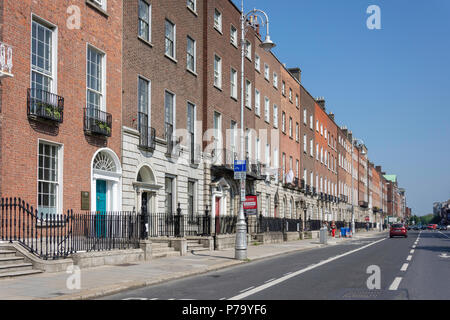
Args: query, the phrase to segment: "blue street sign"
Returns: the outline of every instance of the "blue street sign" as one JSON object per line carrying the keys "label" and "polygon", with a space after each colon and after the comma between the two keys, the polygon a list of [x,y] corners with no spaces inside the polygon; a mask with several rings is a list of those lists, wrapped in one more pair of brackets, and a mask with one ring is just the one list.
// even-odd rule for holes
{"label": "blue street sign", "polygon": [[246,160],[235,160],[234,163],[234,172],[246,172]]}

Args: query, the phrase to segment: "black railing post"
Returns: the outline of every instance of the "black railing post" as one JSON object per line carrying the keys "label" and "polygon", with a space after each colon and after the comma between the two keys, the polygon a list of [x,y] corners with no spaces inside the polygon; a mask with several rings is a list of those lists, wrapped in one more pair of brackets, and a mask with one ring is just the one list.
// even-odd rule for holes
{"label": "black railing post", "polygon": [[176,211],[175,224],[175,237],[182,237],[182,217],[181,215],[182,211],[180,207],[180,203],[178,203],[178,206]]}
{"label": "black railing post", "polygon": [[141,226],[141,232],[140,239],[144,240],[148,238],[148,232],[147,228],[148,224],[148,218],[147,207],[142,205],[140,218]]}

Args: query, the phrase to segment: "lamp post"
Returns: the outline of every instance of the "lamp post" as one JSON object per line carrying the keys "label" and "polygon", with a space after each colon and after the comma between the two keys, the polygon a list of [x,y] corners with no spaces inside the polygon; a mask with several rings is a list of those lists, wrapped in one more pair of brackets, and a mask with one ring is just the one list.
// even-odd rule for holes
{"label": "lamp post", "polygon": [[[240,132],[241,136],[241,160],[245,160],[244,147],[244,72],[245,44],[246,22],[248,17],[252,14],[262,16],[266,19],[261,22],[266,25],[266,38],[260,45],[264,50],[269,51],[276,45],[271,41],[269,33],[269,20],[267,15],[263,10],[254,9],[244,15],[244,0],[242,0],[241,3],[241,128]],[[241,199],[240,208],[238,216],[238,220],[236,226],[236,236],[235,259],[239,260],[243,260],[247,259],[247,228],[244,215],[243,205],[245,200],[246,181],[245,178],[241,180],[240,186],[241,192]]]}
{"label": "lamp post", "polygon": [[[364,142],[362,140],[358,139],[356,139],[352,137],[351,159],[352,177],[351,179],[352,183],[352,215],[351,222],[352,230],[352,234],[355,234],[355,230],[354,211],[354,188],[353,184],[354,176],[354,172],[353,174],[354,169],[353,162],[354,162],[353,157],[353,152],[354,144],[355,142],[359,142],[360,144],[364,144]],[[364,149],[362,153],[363,155],[365,154]],[[359,158],[358,161],[359,163]]]}

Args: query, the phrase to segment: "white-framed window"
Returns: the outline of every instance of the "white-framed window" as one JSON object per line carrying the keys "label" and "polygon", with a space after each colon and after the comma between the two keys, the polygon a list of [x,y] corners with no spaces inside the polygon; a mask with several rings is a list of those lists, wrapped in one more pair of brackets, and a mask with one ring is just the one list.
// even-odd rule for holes
{"label": "white-framed window", "polygon": [[175,130],[175,118],[176,102],[176,98],[175,94],[166,90],[165,91],[165,98],[164,102],[165,110],[165,127],[166,139],[171,139]]}
{"label": "white-framed window", "polygon": [[307,169],[304,169],[303,174],[303,179],[306,186],[307,183]]}
{"label": "white-framed window", "polygon": [[268,166],[270,166],[270,144],[266,144],[265,155],[265,161],[264,163]]}
{"label": "white-framed window", "polygon": [[106,111],[105,95],[106,85],[106,81],[105,77],[106,73],[105,69],[105,54],[96,49],[88,44],[87,51],[87,108],[91,109],[91,110],[95,109],[99,110]]}
{"label": "white-framed window", "polygon": [[165,55],[174,59],[176,59],[176,25],[174,24],[170,21],[166,19],[165,22]]}
{"label": "white-framed window", "polygon": [[148,42],[152,41],[151,40],[151,6],[147,1],[141,0],[139,0],[139,13],[138,36],[144,40]]}
{"label": "white-framed window", "polygon": [[259,73],[260,71],[260,59],[259,55],[255,53],[255,68]]}
{"label": "white-framed window", "polygon": [[314,176],[312,170],[310,173],[310,180],[311,188],[315,187],[314,186]]}
{"label": "white-framed window", "polygon": [[[236,144],[238,131],[237,128],[237,124],[235,121],[231,120],[230,131],[230,141],[231,149],[233,153],[236,152]],[[234,161],[234,158],[233,159]]]}
{"label": "white-framed window", "polygon": [[306,107],[303,112],[303,121],[306,126],[307,123],[307,112]]}
{"label": "white-framed window", "polygon": [[299,142],[299,125],[296,121],[296,132],[295,137],[296,135],[296,141]]}
{"label": "white-framed window", "polygon": [[107,7],[107,0],[90,0],[93,2],[99,6],[99,7],[105,11],[106,11]]}
{"label": "white-framed window", "polygon": [[266,64],[264,64],[264,75],[265,79],[270,80],[270,69],[268,65]]}
{"label": "white-framed window", "polygon": [[231,97],[237,99],[237,71],[232,68],[231,67],[230,81]]}
{"label": "white-framed window", "polygon": [[188,188],[187,192],[188,198],[188,208],[187,213],[188,211],[188,216],[191,220],[195,218],[194,217],[197,211],[196,207],[196,186],[197,184],[195,180],[188,180]]}
{"label": "white-framed window", "polygon": [[293,118],[289,117],[289,136],[292,137],[293,135],[293,126],[292,119]]}
{"label": "white-framed window", "polygon": [[260,162],[261,158],[261,156],[260,151],[261,153],[260,146],[260,141],[259,137],[256,138],[255,153],[256,153],[255,156],[256,163]]}
{"label": "white-framed window", "polygon": [[285,95],[286,91],[285,92],[286,88],[285,81],[282,81],[282,94]]}
{"label": "white-framed window", "polygon": [[255,114],[258,116],[260,116],[260,106],[261,98],[260,93],[256,88],[255,90]]}
{"label": "white-framed window", "polygon": [[325,141],[326,140],[328,140],[328,146],[330,144],[329,140],[329,136],[327,134],[327,130],[325,127],[324,132]]}
{"label": "white-framed window", "polygon": [[277,105],[274,104],[273,107],[273,120],[274,124],[273,124],[275,128],[278,128],[278,109]]}
{"label": "white-framed window", "polygon": [[250,81],[248,80],[246,80],[245,91],[245,106],[250,109],[252,108],[252,85]]}
{"label": "white-framed window", "polygon": [[195,153],[195,144],[196,140],[195,133],[196,111],[196,105],[188,101],[187,104],[187,128],[189,136],[189,140],[187,141],[190,143],[189,150],[190,148],[191,159],[194,159]]}
{"label": "white-framed window", "polygon": [[295,104],[296,102],[296,107],[299,108],[299,97],[300,96],[296,95]]}
{"label": "white-framed window", "polygon": [[38,161],[38,208],[39,218],[45,218],[45,214],[61,214],[62,194],[62,179],[63,175],[62,170],[63,159],[62,150],[62,146],[60,145],[39,140]]}
{"label": "white-framed window", "polygon": [[316,120],[316,131],[319,132],[319,120]]}
{"label": "white-framed window", "polygon": [[194,12],[196,12],[196,0],[187,0],[187,7],[190,9]]}
{"label": "white-framed window", "polygon": [[265,101],[263,102],[265,102],[264,106],[265,110],[265,120],[268,124],[270,121],[270,102],[269,98],[265,97]]}
{"label": "white-framed window", "polygon": [[303,144],[304,148],[303,149],[306,154],[307,152],[307,137],[308,136],[304,135],[303,140]]}
{"label": "white-framed window", "polygon": [[252,60],[252,45],[250,41],[246,40],[245,43],[245,57],[249,59],[250,60]]}
{"label": "white-framed window", "polygon": [[313,151],[313,141],[311,138],[310,143],[310,156],[313,157],[314,156]]}
{"label": "white-framed window", "polygon": [[316,147],[316,160],[319,160],[319,145],[317,142]]}
{"label": "white-framed window", "polygon": [[231,24],[230,31],[230,40],[231,44],[235,46],[236,47],[238,46],[238,42],[237,29],[232,25]]}
{"label": "white-framed window", "polygon": [[147,132],[148,128],[150,125],[150,81],[144,78],[139,76],[138,79],[138,113],[139,111],[138,118],[138,128],[139,132]]}
{"label": "white-framed window", "polygon": [[298,180],[299,176],[299,161],[297,158],[296,163],[296,177]]}
{"label": "white-framed window", "polygon": [[165,204],[166,212],[170,214],[175,214],[176,202],[176,193],[177,195],[176,188],[175,177],[167,175],[165,177],[165,193],[166,195],[165,200]]}
{"label": "white-framed window", "polygon": [[320,128],[320,132],[323,137],[323,126],[321,123]]}
{"label": "white-framed window", "polygon": [[43,91],[48,92],[55,93],[57,88],[57,31],[56,27],[46,23],[33,16],[32,27],[31,70],[31,81],[32,95],[37,98],[42,98]]}
{"label": "white-framed window", "polygon": [[293,99],[293,93],[291,88],[289,88],[289,99],[291,103]]}
{"label": "white-framed window", "polygon": [[282,112],[282,132],[285,133],[286,131],[286,117],[285,112]]}
{"label": "white-framed window", "polygon": [[329,164],[327,160],[328,160],[327,157],[327,152],[325,149],[324,156],[324,160],[325,166],[329,167],[328,166],[328,164]]}
{"label": "white-framed window", "polygon": [[188,35],[187,38],[187,69],[195,73],[196,71],[196,41],[190,37]]}
{"label": "white-framed window", "polygon": [[320,158],[322,164],[323,162],[323,147],[321,147],[320,154]]}
{"label": "white-framed window", "polygon": [[214,62],[214,85],[219,88],[221,88],[222,84],[222,60],[220,56],[215,55]]}
{"label": "white-framed window", "polygon": [[215,27],[218,31],[222,32],[222,13],[216,9],[215,8],[214,15],[214,29]]}
{"label": "white-framed window", "polygon": [[314,130],[313,129],[313,115],[310,115],[310,129]]}
{"label": "white-framed window", "polygon": [[276,88],[278,88],[278,78],[277,73],[274,72],[273,75],[273,86]]}

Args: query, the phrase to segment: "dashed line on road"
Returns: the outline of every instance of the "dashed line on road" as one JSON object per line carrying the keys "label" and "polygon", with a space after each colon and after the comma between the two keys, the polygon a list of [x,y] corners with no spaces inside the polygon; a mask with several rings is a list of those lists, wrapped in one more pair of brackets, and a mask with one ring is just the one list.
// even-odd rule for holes
{"label": "dashed line on road", "polygon": [[411,251],[410,249],[410,254],[412,254],[416,251],[413,249]]}
{"label": "dashed line on road", "polygon": [[241,293],[248,291],[254,288],[254,286],[250,287],[246,289],[239,291]]}
{"label": "dashed line on road", "polygon": [[271,279],[264,282],[265,283],[267,283],[275,280],[275,278],[273,278]]}
{"label": "dashed line on road", "polygon": [[406,271],[409,265],[408,263],[404,263],[400,270],[402,271]]}
{"label": "dashed line on road", "polygon": [[409,261],[411,261],[412,257],[412,255],[409,255],[406,260]]}
{"label": "dashed line on road", "polygon": [[398,289],[399,286],[402,279],[402,277],[396,277],[393,282],[389,288],[389,290],[393,291]]}
{"label": "dashed line on road", "polygon": [[449,237],[445,234],[440,231],[438,231],[439,233],[450,239],[450,237]]}

